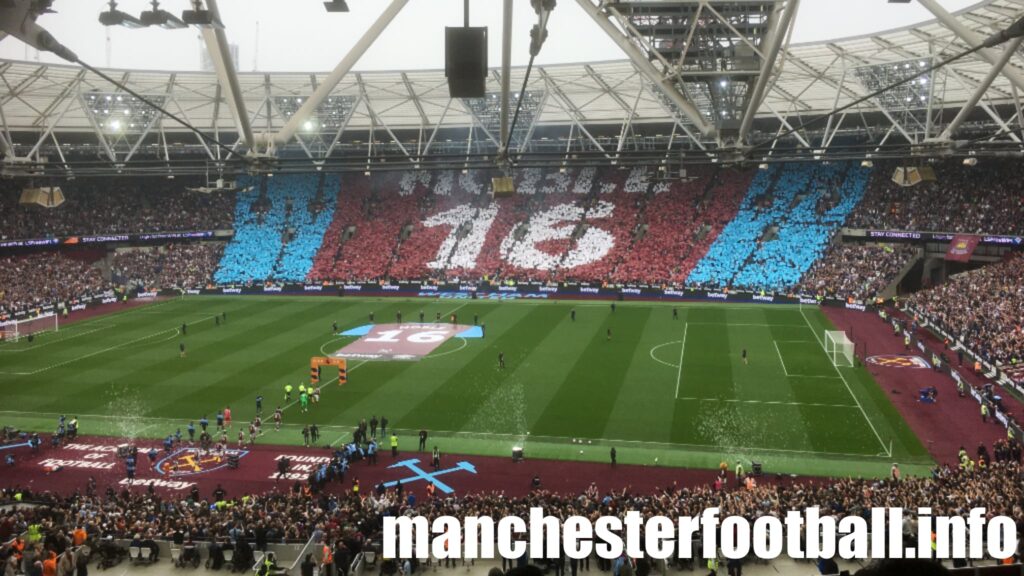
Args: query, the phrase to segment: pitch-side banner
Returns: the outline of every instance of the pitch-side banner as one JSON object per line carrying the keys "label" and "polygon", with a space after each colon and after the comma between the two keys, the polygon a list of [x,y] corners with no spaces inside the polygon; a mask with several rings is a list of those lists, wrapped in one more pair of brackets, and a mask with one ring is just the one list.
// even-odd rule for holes
{"label": "pitch-side banner", "polygon": [[974,235],[958,234],[954,236],[944,259],[951,261],[968,262],[979,243],[980,237]]}

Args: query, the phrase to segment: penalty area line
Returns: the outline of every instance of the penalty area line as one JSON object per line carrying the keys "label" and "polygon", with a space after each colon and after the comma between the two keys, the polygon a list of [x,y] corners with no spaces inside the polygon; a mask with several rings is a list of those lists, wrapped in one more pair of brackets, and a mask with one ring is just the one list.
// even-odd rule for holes
{"label": "penalty area line", "polygon": [[[884,454],[888,458],[892,458],[892,442],[887,446],[859,399],[854,393],[844,374],[830,359],[830,364],[842,381],[851,397],[853,398],[863,417],[881,446]],[[819,338],[810,321],[801,307],[800,312],[805,322],[814,335],[827,357],[827,350],[823,340]]]}
{"label": "penalty area line", "polygon": [[[165,338],[161,341],[171,340],[180,333],[180,328],[169,328],[99,350],[44,367],[35,370],[30,372],[0,372],[0,374],[23,376],[30,376],[34,375],[70,364],[108,352],[120,349],[141,342],[145,341],[170,332],[175,333],[169,338]],[[193,323],[196,324],[210,320],[218,316],[215,315]]]}

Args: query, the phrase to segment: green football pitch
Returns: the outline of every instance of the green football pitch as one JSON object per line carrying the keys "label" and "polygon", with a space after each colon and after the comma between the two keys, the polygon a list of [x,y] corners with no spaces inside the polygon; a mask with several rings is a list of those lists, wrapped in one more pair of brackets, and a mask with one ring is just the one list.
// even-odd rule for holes
{"label": "green football pitch", "polygon": [[[523,446],[528,457],[605,461],[615,445],[621,462],[713,468],[738,458],[762,463],[766,471],[841,476],[884,475],[893,461],[909,472],[925,473],[932,459],[865,369],[834,366],[823,348],[824,332],[832,327],[817,308],[771,305],[619,303],[614,312],[608,303],[584,302],[221,296],[167,300],[74,323],[34,339],[0,344],[0,424],[51,433],[59,414],[78,415],[84,434],[158,438],[229,405],[235,422],[245,422],[255,414],[255,396],[264,395],[265,443],[301,444],[300,427],[315,422],[326,439],[343,443],[361,418],[386,416],[406,447],[424,427],[442,451],[508,456],[513,446]],[[310,357],[334,352],[355,339],[333,333],[333,321],[341,331],[367,324],[371,311],[378,321],[390,322],[400,310],[410,320],[422,310],[428,319],[457,312],[463,323],[477,315],[486,326],[486,339],[451,338],[420,361],[349,361],[348,383],[340,387],[326,370],[320,403],[306,413],[283,401],[283,386],[307,381]],[[268,414],[280,403],[285,409],[283,430],[274,433]],[[498,352],[504,352],[506,369],[498,369]],[[228,320],[218,326],[213,318],[224,311]],[[187,344],[187,358],[178,358],[181,341]],[[181,323],[188,323],[187,336],[179,334]]]}

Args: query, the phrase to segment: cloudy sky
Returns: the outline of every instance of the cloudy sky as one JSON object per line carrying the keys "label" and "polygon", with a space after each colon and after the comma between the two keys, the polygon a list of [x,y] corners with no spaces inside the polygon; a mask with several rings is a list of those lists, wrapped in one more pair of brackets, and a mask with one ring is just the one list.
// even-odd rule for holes
{"label": "cloudy sky", "polygon": [[[385,7],[387,0],[347,0],[352,12],[327,15],[320,0],[220,0],[219,4],[229,41],[239,46],[239,68],[243,71],[329,71]],[[38,21],[89,64],[130,69],[192,70],[200,68],[200,44],[195,30],[111,29],[109,50],[106,29],[96,21],[99,13],[106,8],[107,0],[55,0],[57,14],[47,15]],[[360,70],[443,68],[443,28],[462,24],[462,0],[412,0],[355,67]],[[930,14],[917,4],[890,4],[885,0],[803,0],[794,33],[794,42],[824,41],[903,26],[930,19]],[[623,55],[581,9],[575,0],[560,0],[549,24],[549,39],[536,62],[541,64],[622,59]],[[500,65],[501,0],[471,0],[471,25],[490,26],[490,66]],[[529,30],[536,20],[528,0],[516,0],[513,48],[513,64],[526,64]],[[14,38],[0,42],[1,59],[58,61],[50,55],[29,50]],[[119,0],[119,9],[136,14],[148,8],[151,0]],[[188,5],[187,0],[161,0],[161,8],[178,13]],[[952,12],[972,5],[978,0],[939,0]]]}

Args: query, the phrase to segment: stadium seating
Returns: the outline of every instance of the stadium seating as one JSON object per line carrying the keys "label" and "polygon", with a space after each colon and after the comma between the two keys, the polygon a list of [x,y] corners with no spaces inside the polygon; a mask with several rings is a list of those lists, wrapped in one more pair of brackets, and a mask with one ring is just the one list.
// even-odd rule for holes
{"label": "stadium seating", "polygon": [[855,228],[973,233],[984,234],[1024,235],[1024,204],[1021,200],[1020,182],[1024,176],[1024,168],[1018,160],[987,160],[975,167],[965,167],[955,160],[935,166],[937,181],[906,188],[895,184],[889,179],[896,165],[879,166],[868,193],[849,218],[848,225]]}
{"label": "stadium seating", "polygon": [[336,176],[326,176],[318,187],[318,174],[303,175],[284,175],[266,179],[266,189],[255,185],[249,191],[240,192],[235,210],[235,236],[225,249],[224,254],[214,278],[219,283],[263,282],[267,280],[304,281],[321,244],[323,236],[334,216],[338,180]]}
{"label": "stadium seating", "polygon": [[0,184],[0,239],[23,239],[78,235],[231,229],[235,194],[222,192],[208,194],[186,191],[187,187],[198,187],[204,183],[198,180],[183,177],[173,180],[161,178],[105,179],[81,179],[60,184],[67,201],[55,210],[19,206],[18,201],[24,181],[17,180]]}
{"label": "stadium seating", "polygon": [[622,283],[640,282],[647,283],[682,283],[717,237],[722,229],[735,215],[753,174],[749,171],[698,169],[690,171],[691,180],[670,182],[645,205],[642,220],[648,227],[642,238],[635,243],[616,270],[613,280]]}
{"label": "stadium seating", "polygon": [[990,362],[1006,364],[1024,362],[1024,329],[1021,312],[1024,308],[1024,257],[1017,253],[1002,262],[951,277],[947,283],[913,294],[908,301],[930,320],[966,343],[968,347]]}
{"label": "stadium seating", "polygon": [[869,178],[869,170],[850,164],[840,163],[824,165],[799,164],[771,165],[755,177],[737,215],[724,229],[708,253],[689,276],[689,283],[698,285],[783,291],[795,285],[803,274],[822,253],[833,231],[841,225],[863,194]]}
{"label": "stadium seating", "polygon": [[874,298],[890,284],[904,267],[917,255],[919,249],[909,245],[877,245],[835,244],[808,270],[799,284],[798,291],[803,294],[860,301],[868,301]]}
{"label": "stadium seating", "polygon": [[99,256],[92,251],[77,253],[45,252],[23,256],[11,256],[0,258],[0,313],[8,313],[57,302],[65,302],[85,296],[99,294],[111,288],[110,284],[103,279],[99,270],[91,265]]}
{"label": "stadium seating", "polygon": [[[594,515],[616,515],[631,509],[641,510],[645,518],[656,515],[672,518],[698,517],[709,507],[721,508],[721,516],[752,514],[783,516],[789,511],[818,506],[838,521],[847,515],[859,515],[871,502],[896,503],[909,510],[927,506],[935,516],[962,516],[965,504],[986,509],[989,514],[1013,517],[1017,500],[1006,495],[1019,493],[1020,444],[1013,440],[998,440],[978,458],[988,461],[975,469],[972,456],[970,470],[936,465],[931,476],[904,477],[897,481],[869,477],[788,482],[779,480],[736,490],[726,485],[669,485],[655,495],[630,490],[599,490],[600,478],[582,493],[555,493],[540,489],[522,497],[493,491],[411,500],[395,488],[363,493],[344,492],[322,481],[311,496],[299,488],[229,498],[219,503],[204,499],[195,486],[190,494],[167,499],[142,490],[108,490],[105,496],[89,493],[66,497],[16,485],[0,490],[0,503],[32,503],[28,505],[0,506],[0,524],[24,529],[30,523],[46,543],[68,541],[74,532],[103,559],[105,542],[127,541],[140,532],[173,542],[233,544],[232,555],[250,557],[241,570],[251,569],[253,549],[266,549],[267,543],[306,543],[315,533],[329,543],[339,543],[333,555],[342,564],[363,550],[380,550],[382,533],[379,518],[385,511],[408,516],[442,514],[461,519],[468,515],[501,518],[512,514],[526,519],[540,498],[550,516],[570,515],[582,505]],[[0,554],[9,555],[11,540],[0,543]],[[933,497],[940,490],[944,498]],[[204,557],[210,547],[203,545]]]}
{"label": "stadium seating", "polygon": [[223,251],[223,246],[215,243],[197,243],[195,244],[172,244],[161,247],[122,251],[115,255],[112,267],[112,279],[115,284],[143,288],[192,288],[204,286],[210,283]]}
{"label": "stadium seating", "polygon": [[[154,231],[172,228],[235,227],[235,237],[226,247],[211,280],[218,283],[256,283],[268,281],[375,281],[387,279],[494,279],[672,284],[779,291],[799,290],[861,299],[880,289],[901,261],[902,251],[865,253],[882,257],[856,267],[854,250],[824,252],[839,226],[878,228],[945,228],[1015,233],[1024,219],[1008,179],[1021,170],[1011,164],[994,163],[990,170],[939,165],[940,183],[905,190],[889,183],[890,166],[873,172],[850,163],[770,165],[766,170],[739,170],[714,166],[691,168],[689,180],[658,181],[642,167],[623,171],[613,167],[558,171],[526,169],[516,172],[516,196],[492,200],[488,194],[490,173],[404,171],[339,177],[318,174],[280,175],[260,181],[242,177],[238,194],[189,194],[173,188],[185,183],[156,179],[104,189],[91,181],[71,185],[68,204],[83,203],[82,218],[72,217],[66,207],[46,212],[17,207],[15,189],[0,191],[0,231],[7,237],[69,232]],[[159,271],[171,251],[149,258],[143,254],[121,255],[114,265],[122,268],[114,280],[157,287],[208,283],[205,263],[181,276]],[[140,218],[127,218],[123,206]],[[203,263],[210,251],[195,255]]]}

